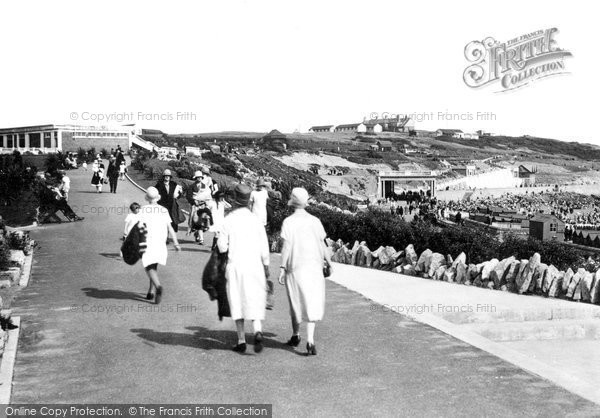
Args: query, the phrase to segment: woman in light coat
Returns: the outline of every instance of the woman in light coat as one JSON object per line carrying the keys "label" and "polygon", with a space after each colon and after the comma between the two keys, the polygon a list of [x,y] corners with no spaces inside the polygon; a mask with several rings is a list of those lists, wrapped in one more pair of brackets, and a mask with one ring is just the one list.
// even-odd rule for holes
{"label": "woman in light coat", "polygon": [[293,188],[288,205],[296,209],[294,213],[285,219],[282,225],[281,234],[283,241],[282,256],[279,283],[286,286],[290,308],[293,335],[287,344],[296,347],[300,342],[300,325],[303,321],[307,321],[307,355],[316,355],[316,347],[314,341],[315,322],[322,320],[324,314],[325,300],[325,282],[323,271],[325,263],[331,268],[331,258],[325,244],[326,233],[320,220],[306,212],[305,208],[308,204],[309,194],[304,188]]}
{"label": "woman in light coat", "polygon": [[160,283],[157,271],[158,264],[166,265],[167,257],[167,247],[166,243],[168,235],[171,235],[176,250],[181,251],[177,236],[171,225],[171,219],[167,210],[163,206],[156,204],[160,198],[158,190],[154,187],[148,187],[145,198],[148,204],[141,207],[138,216],[140,221],[145,224],[147,230],[146,245],[146,249],[142,256],[142,263],[150,282],[150,286],[147,295],[146,299],[150,300],[154,298],[154,290],[156,291],[155,295],[155,303],[159,305],[163,293],[163,289]]}
{"label": "woman in light coat", "polygon": [[238,336],[238,341],[232,350],[242,353],[246,351],[246,345],[244,325],[245,320],[253,320],[254,336],[254,351],[257,353],[263,350],[263,342],[262,321],[265,317],[266,301],[266,280],[269,276],[269,262],[270,258],[267,235],[264,227],[260,221],[248,208],[251,191],[249,187],[241,184],[235,187],[234,194],[233,209],[224,219],[217,242],[218,248],[221,253],[228,252],[228,260],[225,273],[227,281],[227,294],[232,318],[235,322]]}

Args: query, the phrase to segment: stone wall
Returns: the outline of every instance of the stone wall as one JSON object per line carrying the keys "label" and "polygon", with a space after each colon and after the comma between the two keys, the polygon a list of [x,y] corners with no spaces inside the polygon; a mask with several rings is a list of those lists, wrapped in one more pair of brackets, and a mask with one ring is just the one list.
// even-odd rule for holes
{"label": "stone wall", "polygon": [[128,152],[129,148],[129,139],[125,137],[112,139],[113,138],[81,138],[73,139],[73,132],[62,132],[62,150],[65,152],[77,152],[79,148],[87,149],[94,147],[98,153],[103,147],[109,151],[112,148],[116,149],[119,144],[124,152]]}

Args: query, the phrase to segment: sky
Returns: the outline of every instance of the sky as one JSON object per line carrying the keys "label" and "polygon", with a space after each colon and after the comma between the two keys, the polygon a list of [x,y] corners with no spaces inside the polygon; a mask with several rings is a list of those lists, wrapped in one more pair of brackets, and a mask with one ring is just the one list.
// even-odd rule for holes
{"label": "sky", "polygon": [[[596,99],[600,90],[597,72],[599,65],[593,3],[554,1],[453,2],[443,1],[250,1],[101,1],[34,1],[2,2],[0,32],[0,128],[64,122],[85,125],[117,125],[119,121],[171,133],[232,131],[306,131],[313,125],[355,123],[379,114],[414,114],[424,120],[416,122],[416,129],[454,128],[469,132],[481,129],[498,134],[517,135],[525,134],[600,145],[596,123]],[[499,93],[500,83],[477,89],[466,86],[462,74],[469,64],[463,52],[469,42],[491,37],[502,42],[539,30],[556,27],[555,44],[574,55],[564,60],[566,74],[541,79],[517,90]]]}

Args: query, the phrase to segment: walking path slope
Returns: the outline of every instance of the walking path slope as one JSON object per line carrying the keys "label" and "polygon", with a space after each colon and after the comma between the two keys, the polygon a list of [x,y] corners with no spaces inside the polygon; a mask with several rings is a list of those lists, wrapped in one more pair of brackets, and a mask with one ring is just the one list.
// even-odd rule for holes
{"label": "walking path slope", "polygon": [[[303,345],[294,351],[283,344],[291,336],[287,302],[283,288],[277,285],[276,310],[267,312],[265,350],[257,356],[250,345],[247,355],[234,354],[229,348],[235,341],[234,325],[228,318],[219,323],[215,306],[201,289],[200,274],[209,256],[208,248],[198,246],[183,232],[178,233],[184,249],[180,254],[170,250],[168,266],[158,269],[166,291],[160,306],[146,303],[147,280],[141,266],[128,266],[119,258],[120,236],[129,203],[143,200],[143,194],[128,182],[120,182],[118,194],[95,194],[89,184],[91,172],[72,171],[71,205],[86,219],[82,222],[44,226],[31,233],[39,243],[29,286],[20,292],[13,304],[14,314],[21,317],[21,332],[14,374],[12,403],[92,403],[115,402],[159,403],[248,402],[273,403],[274,415],[345,416],[383,415],[450,416],[563,416],[571,413],[600,415],[598,406],[524,370],[435,329],[403,316],[371,309],[371,301],[332,282],[327,283],[326,319],[317,326],[316,340],[319,355],[306,358]],[[274,278],[278,272],[279,258],[273,255],[271,273]]]}

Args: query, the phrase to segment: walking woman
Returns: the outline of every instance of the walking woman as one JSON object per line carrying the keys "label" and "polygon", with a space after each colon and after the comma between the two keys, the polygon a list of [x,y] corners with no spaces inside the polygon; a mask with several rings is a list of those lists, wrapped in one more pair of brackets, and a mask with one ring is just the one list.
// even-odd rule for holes
{"label": "walking woman", "polygon": [[300,333],[300,325],[303,321],[307,321],[307,349],[308,355],[317,355],[314,339],[315,323],[323,318],[325,303],[325,281],[323,273],[324,262],[331,268],[331,259],[325,244],[326,233],[320,220],[306,212],[309,196],[307,191],[303,188],[293,188],[288,205],[296,209],[294,213],[285,219],[282,225],[281,236],[283,240],[282,259],[279,279],[279,283],[286,286],[290,308],[293,335],[287,344],[294,347],[298,346],[301,340]]}
{"label": "walking woman", "polygon": [[94,162],[93,170],[93,174],[91,182],[92,185],[95,186],[97,193],[101,193],[102,191],[102,187],[104,179],[104,165],[102,164],[98,164]]}
{"label": "walking woman", "polygon": [[115,157],[111,156],[109,160],[109,165],[107,170],[107,174],[110,186],[110,192],[112,193],[116,193],[118,182],[119,172],[116,163]]}
{"label": "walking woman", "polygon": [[178,219],[179,207],[177,200],[182,194],[182,187],[172,180],[172,171],[166,168],[163,173],[163,178],[156,183],[155,188],[159,191],[160,197],[158,204],[166,208],[172,220],[171,225],[174,231],[178,232],[178,225],[180,220]]}
{"label": "walking woman", "polygon": [[166,265],[167,257],[167,247],[166,242],[169,234],[171,236],[176,250],[181,251],[177,236],[171,225],[171,219],[167,210],[163,206],[156,204],[160,198],[158,190],[154,187],[148,187],[145,198],[148,204],[141,207],[139,213],[139,218],[147,227],[146,250],[142,256],[142,263],[150,282],[150,284],[146,299],[151,301],[155,296],[155,303],[159,304],[163,294],[163,289],[160,283],[157,271],[158,264]]}
{"label": "walking woman", "polygon": [[254,331],[254,350],[257,354],[263,350],[262,321],[265,317],[266,301],[266,280],[269,276],[269,263],[270,257],[267,237],[265,229],[261,222],[248,208],[251,190],[248,186],[238,184],[234,191],[233,209],[224,219],[217,242],[219,252],[223,253],[228,252],[228,260],[226,268],[227,294],[232,318],[235,322],[238,336],[238,341],[232,350],[242,353],[246,351],[246,344],[244,324],[244,320],[252,320]]}

